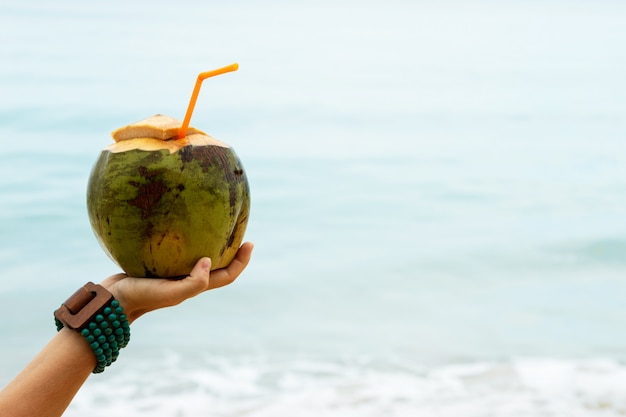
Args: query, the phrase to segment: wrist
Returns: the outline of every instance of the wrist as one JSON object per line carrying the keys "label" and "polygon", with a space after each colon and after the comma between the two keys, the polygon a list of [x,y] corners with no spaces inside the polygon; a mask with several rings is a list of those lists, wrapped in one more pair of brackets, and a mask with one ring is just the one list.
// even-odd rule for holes
{"label": "wrist", "polygon": [[95,373],[103,372],[105,368],[115,362],[121,349],[127,346],[130,339],[130,329],[128,319],[123,308],[110,292],[102,286],[89,282],[77,291],[60,306],[54,313],[55,321],[58,332],[64,328],[70,329],[81,335],[93,351],[97,364],[93,371]]}
{"label": "wrist", "polygon": [[112,294],[114,299],[118,301],[121,307],[123,308],[128,320],[129,324],[131,324],[145,312],[140,309],[134,303],[125,296],[123,291],[120,291],[116,282],[112,284],[105,281],[99,284]]}

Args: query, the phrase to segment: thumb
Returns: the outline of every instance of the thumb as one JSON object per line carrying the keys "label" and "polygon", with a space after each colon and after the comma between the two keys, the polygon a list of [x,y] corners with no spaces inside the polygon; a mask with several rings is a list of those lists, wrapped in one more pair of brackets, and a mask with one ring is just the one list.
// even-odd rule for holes
{"label": "thumb", "polygon": [[181,287],[180,291],[185,298],[190,298],[204,291],[209,288],[211,264],[211,258],[205,257],[198,260],[189,275],[185,278],[179,281]]}

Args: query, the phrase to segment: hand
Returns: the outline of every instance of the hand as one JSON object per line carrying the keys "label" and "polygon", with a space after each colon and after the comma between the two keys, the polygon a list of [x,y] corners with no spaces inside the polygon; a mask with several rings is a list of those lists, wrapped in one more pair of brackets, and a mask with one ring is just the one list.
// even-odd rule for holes
{"label": "hand", "polygon": [[110,291],[124,309],[130,323],[147,312],[162,308],[176,305],[205,291],[221,287],[232,283],[242,272],[249,262],[253,248],[253,243],[247,242],[241,246],[232,262],[226,267],[210,272],[211,262],[209,258],[201,258],[196,264],[188,277],[180,280],[128,277],[124,274],[117,274],[105,279],[101,285]]}

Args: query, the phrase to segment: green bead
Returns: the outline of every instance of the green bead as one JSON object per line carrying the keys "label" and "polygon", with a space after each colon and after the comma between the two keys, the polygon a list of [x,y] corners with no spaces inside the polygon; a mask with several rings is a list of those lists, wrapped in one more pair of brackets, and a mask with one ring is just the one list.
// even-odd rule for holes
{"label": "green bead", "polygon": [[[87,326],[87,327],[79,331],[94,352],[97,363],[92,373],[101,373],[118,358],[120,349],[124,348],[128,343],[130,339],[130,325],[128,322],[128,318],[119,302],[113,299],[108,306],[106,306],[101,310],[101,314],[97,314]],[[63,327],[63,324],[55,318],[55,323],[58,332]]]}

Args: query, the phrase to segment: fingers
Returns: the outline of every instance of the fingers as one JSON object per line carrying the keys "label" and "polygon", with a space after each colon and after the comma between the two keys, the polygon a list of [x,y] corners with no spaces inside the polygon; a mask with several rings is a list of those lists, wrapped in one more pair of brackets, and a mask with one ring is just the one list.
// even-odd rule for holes
{"label": "fingers", "polygon": [[250,260],[254,245],[248,241],[241,246],[232,262],[226,267],[210,272],[211,260],[205,257],[200,259],[193,268],[188,277],[180,280],[145,278],[132,278],[122,274],[118,274],[105,279],[102,283],[128,311],[127,315],[131,321],[145,313],[160,308],[174,306],[207,290],[221,287],[231,283],[243,272]]}
{"label": "fingers", "polygon": [[182,286],[178,290],[179,297],[190,298],[204,291],[217,288],[222,287],[231,283],[240,275],[249,263],[254,245],[250,242],[245,242],[239,249],[235,257],[228,266],[214,271],[210,272],[211,262],[210,258],[203,258],[198,261],[187,278],[176,282]]}
{"label": "fingers", "polygon": [[187,278],[177,281],[169,281],[173,284],[178,285],[177,292],[178,298],[183,300],[194,296],[208,289],[209,288],[210,280],[212,279],[210,270],[211,266],[211,260],[205,256],[197,262]]}
{"label": "fingers", "polygon": [[215,289],[232,283],[243,271],[249,263],[254,246],[251,242],[245,242],[239,249],[234,259],[227,267],[216,270],[211,273],[208,289]]}

